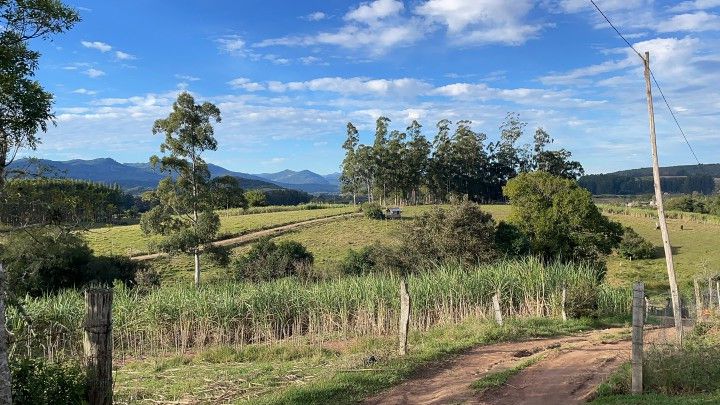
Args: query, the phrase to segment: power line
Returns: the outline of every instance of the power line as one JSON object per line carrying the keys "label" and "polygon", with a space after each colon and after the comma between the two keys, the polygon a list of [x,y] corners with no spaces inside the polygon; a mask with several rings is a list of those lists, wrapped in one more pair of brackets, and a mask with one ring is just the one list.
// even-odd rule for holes
{"label": "power line", "polygon": [[[702,165],[699,160],[678,120],[654,74],[650,68],[651,76],[658,90],[674,121],[686,143],[698,165],[702,168]],[[623,35],[607,16],[599,7],[594,0],[590,0],[590,1],[596,9],[604,18],[617,34],[627,45],[631,49],[644,61],[645,59]]]}

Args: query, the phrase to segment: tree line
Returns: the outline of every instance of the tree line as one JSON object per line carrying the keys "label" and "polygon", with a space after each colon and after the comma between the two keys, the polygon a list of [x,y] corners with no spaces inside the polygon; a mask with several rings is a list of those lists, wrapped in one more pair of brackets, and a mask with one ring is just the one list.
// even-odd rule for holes
{"label": "tree line", "polygon": [[465,200],[480,202],[503,200],[502,188],[508,181],[521,173],[538,170],[569,179],[576,179],[585,173],[580,162],[571,160],[571,153],[564,149],[552,150],[547,147],[554,141],[543,128],[536,128],[532,144],[518,145],[527,124],[515,113],[509,113],[500,127],[499,141],[489,141],[487,135],[473,130],[471,121],[461,120],[454,125],[450,120],[442,119],[436,125],[436,133],[431,141],[423,134],[423,126],[415,119],[404,131],[390,130],[391,119],[383,116],[377,118],[373,144],[367,145],[359,143],[359,131],[350,121],[347,125],[347,135],[343,147],[345,155],[342,165],[342,191],[352,195],[355,202],[358,195],[379,203],[412,204],[420,202],[443,202]]}
{"label": "tree line", "polygon": [[[579,179],[580,185],[592,192],[595,195],[627,195],[650,194],[654,193],[654,186],[652,177],[646,176],[640,177],[617,174],[597,174],[584,176]],[[663,192],[689,194],[695,192],[705,194],[712,194],[716,188],[714,179],[711,175],[703,174],[693,174],[685,176],[661,177],[661,185]]]}

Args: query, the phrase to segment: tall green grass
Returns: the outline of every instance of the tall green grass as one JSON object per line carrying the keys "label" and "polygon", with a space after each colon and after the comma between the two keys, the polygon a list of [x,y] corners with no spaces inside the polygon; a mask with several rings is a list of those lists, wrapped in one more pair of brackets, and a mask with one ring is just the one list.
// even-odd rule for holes
{"label": "tall green grass", "polygon": [[[399,307],[399,277],[391,274],[372,274],[356,277],[345,277],[317,282],[308,282],[290,278],[263,283],[233,283],[210,285],[197,289],[181,286],[163,287],[144,296],[120,286],[116,286],[113,308],[113,331],[116,352],[136,355],[179,352],[216,345],[242,346],[247,343],[271,341],[305,335],[316,336],[381,336],[397,332]],[[564,284],[570,295],[592,291],[597,295],[598,316],[627,314],[630,308],[630,291],[597,284],[597,271],[588,267],[569,264],[544,264],[536,259],[501,262],[472,268],[448,265],[407,277],[411,299],[411,327],[415,330],[427,330],[433,326],[460,322],[470,317],[490,318],[491,296],[500,291],[503,312],[510,317],[540,316],[557,317],[561,312],[560,295]],[[52,357],[62,354],[75,354],[81,350],[84,305],[81,292],[65,291],[56,296],[25,300],[25,308],[33,322],[28,326],[14,309],[8,312],[8,326],[15,335],[14,352]]]}

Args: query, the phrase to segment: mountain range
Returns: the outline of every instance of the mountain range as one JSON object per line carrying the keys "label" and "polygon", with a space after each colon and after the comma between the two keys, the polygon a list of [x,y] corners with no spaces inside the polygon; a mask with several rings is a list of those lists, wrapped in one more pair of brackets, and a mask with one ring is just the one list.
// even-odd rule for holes
{"label": "mountain range", "polygon": [[[98,182],[117,185],[131,192],[154,188],[165,175],[152,168],[149,163],[120,163],[111,158],[99,158],[88,160],[77,159],[65,161],[57,161],[42,159],[20,159],[12,163],[9,168],[12,171],[20,171],[32,173],[42,173],[48,177],[68,178]],[[270,189],[287,188],[312,193],[339,193],[339,173],[334,173],[323,176],[308,170],[296,171],[286,170],[276,173],[270,173],[252,174],[232,171],[214,164],[208,164],[209,169],[212,177],[228,175],[236,177],[240,180],[242,187],[246,189]]]}

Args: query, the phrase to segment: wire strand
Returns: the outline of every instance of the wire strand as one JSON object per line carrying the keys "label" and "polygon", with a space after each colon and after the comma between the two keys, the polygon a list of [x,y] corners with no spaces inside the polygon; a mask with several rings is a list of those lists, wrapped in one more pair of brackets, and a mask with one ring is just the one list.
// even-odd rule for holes
{"label": "wire strand", "polygon": [[[653,72],[648,65],[652,79],[672,117],[690,151],[698,165],[702,170],[702,164],[699,160],[684,131],[681,126],[677,118]],[[594,0],[589,0],[595,8],[602,16],[618,35],[627,45],[631,49],[644,61],[645,59],[625,37],[611,21],[603,11],[599,7]]]}

